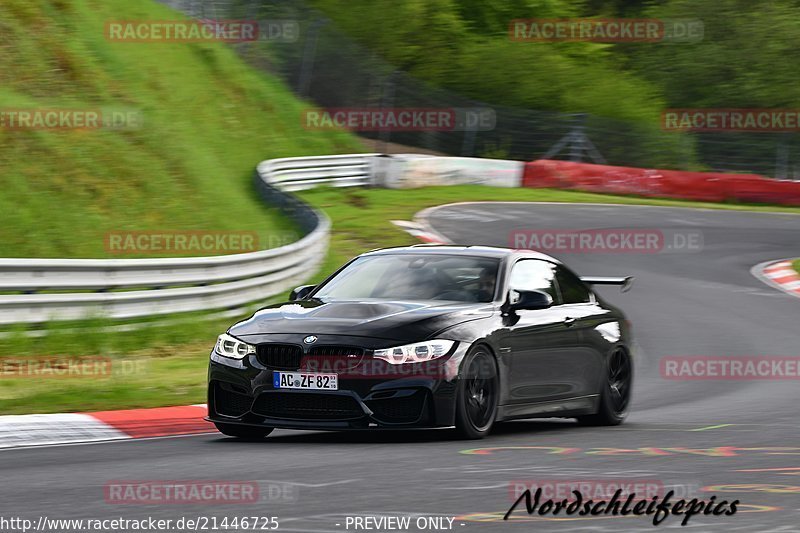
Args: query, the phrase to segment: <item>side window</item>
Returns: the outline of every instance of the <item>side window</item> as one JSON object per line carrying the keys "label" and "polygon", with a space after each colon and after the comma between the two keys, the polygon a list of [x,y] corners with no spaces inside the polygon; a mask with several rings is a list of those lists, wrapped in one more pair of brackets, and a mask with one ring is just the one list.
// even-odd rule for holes
{"label": "side window", "polygon": [[534,259],[526,259],[518,262],[513,266],[510,277],[509,284],[509,289],[524,290],[537,290],[542,291],[550,295],[555,303],[558,303],[558,296],[555,284],[555,278],[556,274],[554,268],[556,266],[548,262]]}
{"label": "side window", "polygon": [[587,303],[591,301],[590,291],[582,281],[574,274],[562,266],[556,266],[556,277],[562,298],[562,303],[566,304],[583,303]]}

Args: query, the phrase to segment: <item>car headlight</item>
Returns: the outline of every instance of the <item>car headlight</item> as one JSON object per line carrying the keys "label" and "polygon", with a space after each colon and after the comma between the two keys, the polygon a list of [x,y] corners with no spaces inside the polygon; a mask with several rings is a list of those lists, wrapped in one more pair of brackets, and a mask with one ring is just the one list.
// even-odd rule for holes
{"label": "car headlight", "polygon": [[256,349],[255,346],[245,343],[227,334],[223,334],[218,337],[215,348],[215,352],[221,356],[240,360],[246,357],[247,355],[256,353]]}
{"label": "car headlight", "polygon": [[416,343],[390,348],[374,350],[373,355],[375,358],[383,360],[391,364],[398,364],[423,362],[438,358],[447,354],[456,341],[444,340],[431,340],[423,342]]}

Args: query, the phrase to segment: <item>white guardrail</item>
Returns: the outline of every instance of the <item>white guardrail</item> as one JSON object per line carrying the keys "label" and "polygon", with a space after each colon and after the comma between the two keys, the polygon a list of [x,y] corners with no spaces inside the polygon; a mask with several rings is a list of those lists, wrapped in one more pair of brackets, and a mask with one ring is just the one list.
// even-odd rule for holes
{"label": "white guardrail", "polygon": [[263,176],[269,176],[268,181],[282,190],[290,192],[312,188],[321,184],[325,184],[336,187],[363,186],[371,184],[371,159],[380,154],[351,154],[346,155],[311,157],[299,157],[268,160],[258,165],[258,173]]}
{"label": "white guardrail", "polygon": [[37,323],[54,320],[69,320],[97,316],[121,319],[194,311],[233,308],[278,295],[302,283],[318,270],[326,254],[330,231],[329,218],[283,192],[303,189],[324,183],[340,186],[366,185],[370,183],[370,164],[372,153],[336,156],[288,158],[263,161],[257,168],[256,183],[263,197],[279,206],[300,225],[309,229],[309,233],[297,242],[278,248],[249,253],[207,257],[142,259],[0,259],[0,324]]}

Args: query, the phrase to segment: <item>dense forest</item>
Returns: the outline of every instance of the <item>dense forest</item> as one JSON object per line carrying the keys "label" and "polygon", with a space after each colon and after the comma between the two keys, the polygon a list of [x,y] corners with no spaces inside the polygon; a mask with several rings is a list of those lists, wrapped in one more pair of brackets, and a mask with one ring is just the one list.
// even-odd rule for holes
{"label": "dense forest", "polygon": [[[664,107],[790,107],[800,105],[800,39],[800,2],[788,0],[755,1],[743,0],[512,0],[500,3],[481,0],[312,0],[312,4],[335,22],[336,26],[392,64],[418,78],[486,102],[535,109],[590,113],[613,118],[656,121]],[[564,17],[613,17],[659,19],[694,19],[702,22],[705,32],[699,42],[677,43],[518,42],[508,38],[509,22],[514,19]]]}

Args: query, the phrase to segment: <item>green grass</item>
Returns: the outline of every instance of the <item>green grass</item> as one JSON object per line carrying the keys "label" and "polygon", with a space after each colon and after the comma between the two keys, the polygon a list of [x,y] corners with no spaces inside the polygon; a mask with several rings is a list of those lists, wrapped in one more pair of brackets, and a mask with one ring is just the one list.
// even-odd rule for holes
{"label": "green grass", "polygon": [[77,109],[122,108],[137,111],[143,119],[141,127],[123,130],[17,130],[0,128],[0,257],[120,257],[105,251],[104,236],[109,232],[144,230],[257,231],[265,242],[270,235],[285,235],[296,230],[276,209],[262,205],[251,185],[253,164],[274,157],[362,151],[360,143],[350,134],[339,132],[308,132],[301,127],[300,114],[308,105],[297,100],[279,80],[249,68],[228,46],[220,43],[153,43],[109,42],[104,35],[104,23],[115,20],[175,20],[183,16],[151,0],[3,0],[0,7],[0,109]]}
{"label": "green grass", "polygon": [[194,343],[182,346],[179,354],[171,353],[159,357],[146,350],[139,354],[133,353],[126,357],[112,357],[107,367],[111,372],[97,375],[88,374],[82,377],[4,377],[0,382],[0,413],[5,414],[21,414],[55,412],[97,411],[130,408],[143,408],[167,405],[186,405],[205,402],[205,377],[209,347],[209,343]]}
{"label": "green grass", "polygon": [[[209,353],[217,337],[236,321],[249,317],[257,308],[286,299],[284,294],[251,305],[236,316],[225,318],[202,312],[160,316],[148,320],[149,326],[128,331],[108,329],[123,327],[131,322],[141,325],[141,320],[113,320],[98,318],[69,322],[53,322],[37,327],[38,336],[26,335],[23,325],[0,328],[0,415],[55,412],[70,412],[180,405],[205,402],[205,380]],[[37,368],[44,361],[56,362],[79,361],[87,358],[99,358],[103,361],[109,360],[109,372],[58,377],[51,374],[32,376],[19,371],[19,367]]]}
{"label": "green grass", "polygon": [[[25,336],[20,326],[3,332],[7,335],[0,338],[0,414],[85,411],[199,403],[204,402],[205,376],[209,352],[218,334],[225,331],[236,319],[216,318],[195,314],[181,316],[159,317],[159,321],[181,320],[176,324],[162,324],[132,331],[107,331],[111,321],[98,319],[69,324],[69,329],[57,322],[39,329],[47,333],[41,337]],[[72,361],[84,358],[110,359],[110,373],[75,375],[62,377],[19,375],[18,366],[38,365],[43,361]]]}
{"label": "green grass", "polygon": [[[44,338],[27,337],[18,332],[12,337],[0,339],[0,358],[31,359],[56,356],[78,357],[85,356],[111,357],[121,369],[127,364],[120,361],[145,361],[137,372],[104,376],[19,378],[0,378],[0,414],[82,411],[204,403],[207,357],[217,334],[225,330],[236,319],[205,319],[199,314],[196,319],[174,326],[157,326],[131,332],[102,332],[99,328],[109,325],[104,320],[85,324],[82,334],[62,330],[58,324],[50,324]],[[334,230],[328,256],[323,269],[314,277],[317,282],[353,256],[373,248],[414,244],[416,240],[390,223],[393,219],[410,220],[419,211],[427,207],[458,201],[536,201],[646,205],[800,213],[798,208],[701,203],[613,196],[567,191],[539,189],[507,189],[478,186],[455,186],[412,190],[344,189],[320,188],[299,193],[303,199],[326,212],[332,220]]]}
{"label": "green grass", "polygon": [[797,259],[793,261],[792,265],[796,272],[797,271],[800,275],[800,259]]}

